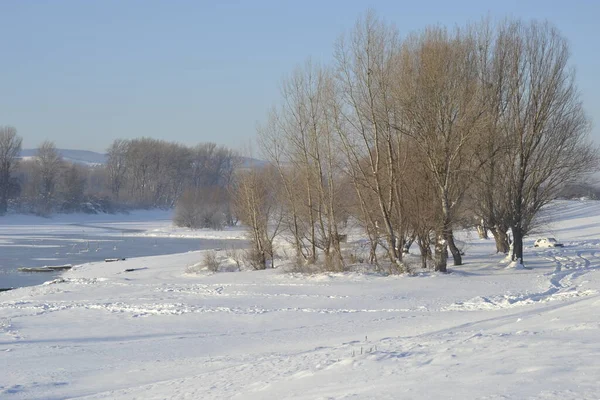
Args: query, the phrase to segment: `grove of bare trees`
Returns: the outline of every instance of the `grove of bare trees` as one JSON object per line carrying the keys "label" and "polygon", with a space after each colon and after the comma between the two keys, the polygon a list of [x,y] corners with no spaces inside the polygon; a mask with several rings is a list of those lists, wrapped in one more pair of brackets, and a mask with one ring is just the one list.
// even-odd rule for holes
{"label": "grove of bare trees", "polygon": [[165,141],[147,138],[128,140],[117,139],[107,148],[107,164],[86,165],[66,161],[52,142],[46,141],[39,146],[34,156],[24,159],[20,157],[22,139],[13,127],[1,127],[0,135],[0,214],[5,213],[9,207],[18,212],[33,213],[46,216],[56,212],[108,212],[138,208],[176,208],[175,221],[178,225],[194,228],[207,227],[218,229],[227,224],[234,224],[237,220],[232,211],[230,192],[235,170],[239,164],[241,158],[232,150],[209,143],[189,147]]}
{"label": "grove of bare trees", "polygon": [[[568,41],[550,24],[509,19],[495,24],[488,21],[450,29],[434,25],[401,39],[395,27],[369,12],[335,46],[332,65],[322,66],[308,60],[282,81],[280,104],[274,107],[258,131],[262,154],[278,177],[278,186],[264,185],[271,175],[242,176],[237,200],[239,217],[255,232],[256,250],[274,256],[267,240],[258,239],[258,230],[265,236],[267,212],[256,198],[277,199],[281,207],[275,215],[283,237],[293,245],[297,261],[308,264],[320,263],[333,270],[342,268],[349,261],[339,245],[349,221],[358,224],[369,242],[369,260],[393,272],[407,271],[402,254],[415,242],[421,251],[421,266],[431,265],[436,271],[446,271],[449,253],[455,266],[462,263],[463,251],[455,238],[455,230],[479,224],[481,233],[492,232],[499,252],[506,253],[513,247],[513,260],[523,260],[523,237],[535,227],[541,209],[558,195],[559,191],[597,168],[598,151],[588,138],[589,127],[569,62]],[[260,224],[252,219],[261,216]],[[264,194],[267,189],[277,193]]]}

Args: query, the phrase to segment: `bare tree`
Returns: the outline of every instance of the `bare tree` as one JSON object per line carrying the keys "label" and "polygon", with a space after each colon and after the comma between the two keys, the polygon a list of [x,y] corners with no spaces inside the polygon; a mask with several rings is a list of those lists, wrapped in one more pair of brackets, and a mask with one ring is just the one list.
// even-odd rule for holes
{"label": "bare tree", "polygon": [[107,150],[107,162],[106,167],[108,171],[109,184],[112,195],[115,200],[118,200],[120,192],[124,185],[126,176],[127,158],[127,152],[129,144],[128,140],[116,139]]}
{"label": "bare tree", "polygon": [[269,264],[274,268],[274,257],[275,253],[273,241],[280,230],[282,217],[281,203],[278,198],[277,185],[277,173],[271,168],[254,168],[240,172],[236,178],[236,183],[233,190],[235,202],[235,210],[240,219],[248,229],[249,237],[251,246],[248,259],[254,269],[266,269]]}
{"label": "bare tree", "polygon": [[82,165],[72,164],[65,166],[60,182],[60,186],[59,193],[62,199],[61,211],[70,212],[82,210],[82,204],[84,200],[84,194],[86,186],[88,168]]}
{"label": "bare tree", "polygon": [[35,170],[37,177],[37,187],[39,198],[37,212],[43,215],[47,215],[52,211],[53,203],[55,199],[57,185],[61,168],[63,164],[62,158],[58,152],[53,142],[49,141],[44,141],[37,150],[36,156],[34,157],[35,165]]}
{"label": "bare tree", "polygon": [[508,105],[507,96],[508,81],[507,77],[510,72],[508,67],[509,49],[505,41],[505,34],[487,20],[469,27],[477,44],[477,54],[479,66],[479,82],[484,100],[486,117],[480,133],[483,145],[473,155],[482,168],[474,174],[474,182],[470,195],[469,206],[477,220],[477,226],[480,236],[485,237],[488,229],[494,237],[497,253],[508,253],[510,244],[508,239],[509,221],[509,206],[505,195],[508,182],[508,175],[503,172],[509,167],[506,155],[511,151],[507,137],[503,134],[502,129]]}
{"label": "bare tree", "polygon": [[309,60],[282,83],[282,106],[272,111],[268,123],[259,129],[259,133],[264,155],[275,166],[283,185],[283,192],[287,210],[286,223],[293,239],[298,260],[303,259],[312,264],[318,260],[320,254],[324,255],[326,269],[339,270],[344,266],[339,242],[338,213],[342,213],[338,194],[339,168],[339,158],[336,152],[334,122],[332,104],[334,93],[333,81],[330,71],[314,64]]}
{"label": "bare tree", "polygon": [[191,185],[196,188],[217,186],[216,185],[225,187],[231,182],[235,169],[239,164],[239,156],[233,151],[223,146],[218,146],[214,143],[204,143],[196,145],[192,150],[191,159]]}
{"label": "bare tree", "polygon": [[188,227],[192,229],[207,228],[218,230],[222,230],[226,220],[226,215],[228,211],[229,195],[227,188],[217,186],[215,187],[207,187],[200,189],[191,188],[185,191],[182,196],[178,199],[175,209],[174,223],[178,226]]}
{"label": "bare tree", "polygon": [[176,143],[171,143],[160,141],[156,147],[153,167],[154,171],[150,180],[153,193],[153,205],[160,207],[173,207],[187,186],[189,186],[189,171],[191,163],[191,152],[189,148]]}
{"label": "bare tree", "polygon": [[[373,204],[377,207],[378,216],[374,219],[374,232],[370,236],[385,237],[385,246],[392,270],[401,268],[403,242],[407,233],[406,216],[404,211],[402,189],[399,178],[404,160],[399,154],[403,140],[400,131],[394,128],[399,117],[397,103],[391,93],[397,79],[398,57],[400,53],[400,43],[397,29],[377,18],[373,12],[369,12],[359,20],[349,37],[343,37],[338,41],[335,51],[337,81],[339,88],[339,112],[343,121],[337,125],[340,141],[349,166],[353,166],[351,172],[362,205],[364,221],[372,220],[374,215],[371,211],[365,208]],[[373,201],[365,201],[369,196]]]}
{"label": "bare tree", "polygon": [[425,32],[406,41],[402,56],[401,84],[397,95],[402,104],[403,118],[397,128],[413,140],[423,159],[423,166],[428,169],[438,194],[439,214],[440,219],[436,227],[436,241],[435,245],[436,271],[446,271],[446,248],[451,249],[455,266],[462,263],[461,253],[454,243],[453,228],[460,207],[477,166],[472,156],[478,149],[480,142],[479,134],[485,121],[483,101],[478,80],[478,61],[471,36],[458,30],[451,34],[442,28],[428,28]]}
{"label": "bare tree", "polygon": [[128,195],[131,201],[135,204],[147,207],[152,206],[153,197],[151,180],[156,169],[156,150],[159,144],[158,140],[148,138],[132,139],[127,147],[126,160],[127,182]]}
{"label": "bare tree", "polygon": [[187,168],[190,181],[185,184],[191,186],[191,190],[218,190],[222,207],[227,225],[234,225],[235,221],[231,207],[231,202],[228,196],[224,196],[229,190],[233,182],[235,170],[240,166],[240,158],[237,153],[223,146],[218,146],[214,143],[201,143],[190,149],[190,162]]}
{"label": "bare tree", "polygon": [[506,91],[507,107],[502,119],[502,130],[510,147],[506,153],[505,173],[509,179],[506,190],[509,203],[510,227],[513,234],[514,246],[513,258],[523,260],[523,237],[533,228],[536,217],[542,207],[555,198],[560,188],[566,183],[573,181],[596,168],[598,155],[597,148],[590,143],[588,136],[590,126],[583,109],[579,93],[574,82],[574,71],[569,65],[569,50],[567,40],[549,23],[510,21],[501,27],[502,46],[507,46]]}
{"label": "bare tree", "polygon": [[280,111],[274,108],[269,114],[268,120],[266,124],[258,127],[258,133],[261,149],[265,157],[273,166],[276,170],[280,181],[282,185],[282,195],[279,200],[283,202],[283,206],[287,211],[283,217],[282,222],[291,235],[296,253],[296,258],[298,261],[302,259],[306,260],[309,256],[304,246],[303,240],[305,236],[305,231],[301,217],[300,205],[297,196],[297,189],[300,185],[300,179],[298,171],[291,161],[285,141],[285,135],[280,132],[286,132],[286,124],[280,115]]}
{"label": "bare tree", "polygon": [[15,128],[10,126],[1,126],[0,129],[0,215],[6,214],[9,196],[14,183],[12,180],[12,173],[15,167],[21,150],[22,138],[18,136]]}
{"label": "bare tree", "polygon": [[407,143],[406,148],[407,156],[409,160],[403,174],[403,179],[407,181],[406,185],[411,189],[405,191],[408,214],[408,224],[418,246],[420,251],[421,265],[422,268],[427,268],[430,261],[433,261],[432,245],[435,245],[436,234],[436,229],[439,225],[440,215],[440,210],[438,196],[438,190],[435,182],[429,169],[423,167],[423,162],[421,154],[414,143]]}

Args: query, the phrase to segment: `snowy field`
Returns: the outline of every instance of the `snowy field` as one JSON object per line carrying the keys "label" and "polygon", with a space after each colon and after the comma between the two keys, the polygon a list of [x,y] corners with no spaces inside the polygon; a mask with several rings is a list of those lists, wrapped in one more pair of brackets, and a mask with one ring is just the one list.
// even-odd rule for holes
{"label": "snowy field", "polygon": [[[203,259],[203,252],[131,259],[123,262],[84,264],[64,274],[63,281],[0,293],[0,399],[381,399],[600,399],[600,202],[556,202],[551,209],[556,221],[538,235],[527,238],[525,253],[527,269],[512,269],[494,251],[493,240],[478,240],[473,234],[466,248],[466,264],[447,274],[423,273],[416,276],[384,276],[357,273],[304,275],[285,273],[280,270],[210,273],[205,271],[189,274]],[[193,234],[143,219],[127,222],[127,229],[141,229],[140,235],[161,236]],[[538,249],[531,247],[536,236],[555,236],[566,245],[561,249]],[[199,232],[204,237],[239,237],[241,232]]]}

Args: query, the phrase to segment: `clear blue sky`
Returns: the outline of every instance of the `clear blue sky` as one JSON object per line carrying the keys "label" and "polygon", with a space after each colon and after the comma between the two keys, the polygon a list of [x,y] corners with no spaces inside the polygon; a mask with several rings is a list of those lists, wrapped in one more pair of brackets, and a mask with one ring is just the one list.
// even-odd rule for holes
{"label": "clear blue sky", "polygon": [[35,147],[45,139],[53,140],[58,147],[102,151],[116,138],[153,137],[189,144],[210,141],[240,149],[254,137],[256,123],[264,119],[268,108],[278,100],[278,85],[282,77],[309,56],[316,60],[328,62],[337,36],[351,28],[359,15],[369,8],[397,25],[403,35],[428,25],[438,23],[450,26],[476,20],[486,15],[496,18],[508,16],[551,20],[572,44],[572,61],[578,72],[577,79],[587,111],[594,121],[593,138],[600,141],[600,0],[544,1],[511,0],[493,1],[460,0],[390,1],[198,1],[102,0],[52,1],[0,0],[0,125],[14,125],[24,140],[24,147]]}

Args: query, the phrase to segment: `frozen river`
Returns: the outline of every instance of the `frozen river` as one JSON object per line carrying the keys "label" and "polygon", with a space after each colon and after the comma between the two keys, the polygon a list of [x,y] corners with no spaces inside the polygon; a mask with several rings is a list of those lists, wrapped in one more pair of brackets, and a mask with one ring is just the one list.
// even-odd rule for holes
{"label": "frozen river", "polygon": [[28,227],[0,226],[0,288],[18,287],[36,285],[55,278],[61,272],[22,272],[17,269],[21,267],[29,267],[58,266],[68,264],[75,266],[84,263],[101,261],[108,258],[128,258],[172,254],[216,248],[239,247],[241,242],[237,240],[225,239],[213,239],[182,237],[155,237],[142,235],[143,229],[122,228],[110,226],[85,225],[72,223],[56,225],[32,225]]}

